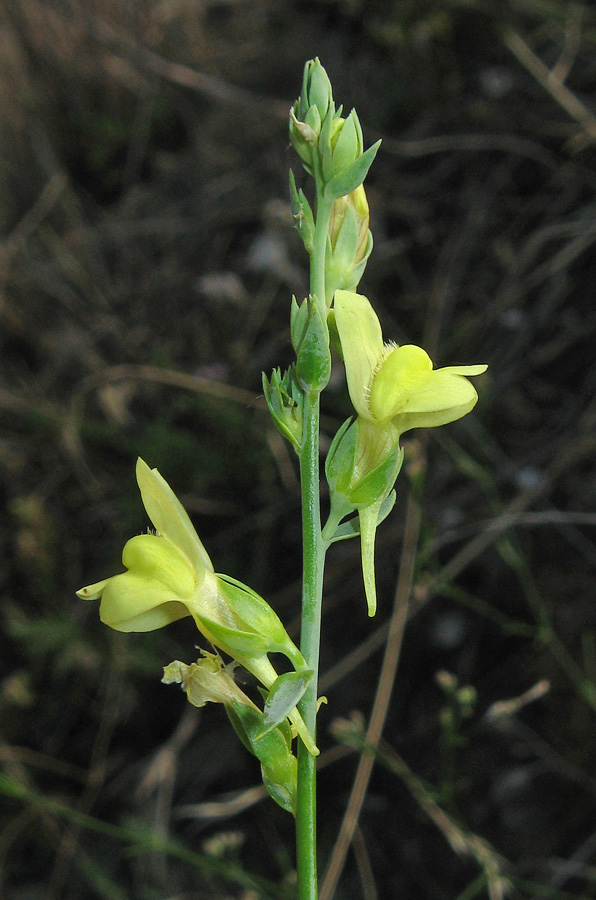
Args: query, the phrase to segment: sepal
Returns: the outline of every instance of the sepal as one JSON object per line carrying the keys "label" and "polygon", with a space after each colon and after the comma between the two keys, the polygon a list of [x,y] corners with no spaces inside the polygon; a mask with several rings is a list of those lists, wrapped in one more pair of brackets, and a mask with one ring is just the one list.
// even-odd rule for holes
{"label": "sepal", "polygon": [[382,141],[379,140],[332,178],[325,186],[325,197],[336,200],[352,192],[362,184],[374,160],[380,145]]}
{"label": "sepal", "polygon": [[335,176],[343,172],[352,164],[361,157],[363,149],[363,141],[362,130],[356,113],[353,109],[345,120],[338,116],[332,120],[329,136],[329,142],[321,147],[322,139],[319,145],[322,153],[323,174],[326,182],[330,182]]}
{"label": "sepal", "polygon": [[[226,604],[232,616],[232,631],[236,630],[239,642],[245,639],[245,634],[249,632],[265,641],[266,647],[265,652],[280,652],[287,656],[294,663],[297,658],[302,659],[279,618],[271,606],[258,594],[250,588],[230,576],[219,574],[218,578],[220,589],[227,602]],[[225,625],[217,623],[219,628],[226,629]],[[231,656],[238,657],[239,654],[232,652]],[[260,655],[255,652],[248,655]]]}

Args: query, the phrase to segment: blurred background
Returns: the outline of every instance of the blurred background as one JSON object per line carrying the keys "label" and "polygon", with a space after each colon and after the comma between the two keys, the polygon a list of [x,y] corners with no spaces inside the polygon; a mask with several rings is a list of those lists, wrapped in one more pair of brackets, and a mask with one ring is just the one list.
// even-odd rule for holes
{"label": "blurred background", "polygon": [[[197,634],[188,619],[146,635],[118,635],[99,624],[97,606],[76,600],[75,589],[119,571],[123,543],[148,527],[133,475],[137,455],[159,469],[186,505],[217,567],[262,592],[297,636],[300,596],[299,490],[293,454],[268,420],[261,394],[261,372],[290,363],[289,301],[307,291],[307,260],[293,227],[286,184],[289,166],[308,190],[287,140],[287,117],[308,58],[319,55],[332,80],[336,102],[358,109],[367,144],[384,139],[367,183],[375,248],[360,288],[375,303],[386,337],[425,345],[437,365],[489,363],[474,414],[445,428],[407,436],[407,464],[398,482],[398,504],[378,535],[379,611],[375,620],[366,617],[356,541],[335,545],[328,559],[321,672],[328,705],[320,711],[320,864],[337,866],[337,898],[424,900],[514,897],[563,899],[596,897],[596,608],[594,601],[596,238],[596,14],[591,4],[542,0],[5,0],[0,5],[0,773],[0,896],[5,900],[247,900],[294,897],[293,821],[263,795],[257,762],[242,749],[219,706],[194,710],[177,688],[159,683],[164,664],[195,659]],[[333,849],[356,774],[362,737],[376,694],[389,623],[399,620],[402,595],[394,606],[403,541],[418,546],[403,649],[376,763],[344,866]],[[326,446],[350,409],[340,365],[324,398],[323,442]]]}

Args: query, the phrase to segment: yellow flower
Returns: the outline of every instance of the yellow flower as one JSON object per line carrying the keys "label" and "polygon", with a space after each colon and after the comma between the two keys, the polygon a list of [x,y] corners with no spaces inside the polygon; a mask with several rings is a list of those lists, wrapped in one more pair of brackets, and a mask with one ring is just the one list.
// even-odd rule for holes
{"label": "yellow flower", "polygon": [[391,425],[399,435],[415,427],[433,427],[457,420],[471,411],[478,399],[477,392],[467,377],[481,374],[487,369],[487,365],[456,366],[434,369],[431,359],[423,349],[414,345],[398,345],[383,342],[381,327],[377,316],[366,297],[352,292],[339,290],[334,297],[335,321],[341,344],[350,396],[355,409],[361,419],[380,427]]}
{"label": "yellow flower", "polygon": [[[278,676],[268,657],[271,652],[284,653],[298,671],[308,670],[302,654],[291,640],[278,616],[266,601],[245,585],[227,576],[215,573],[210,559],[181,503],[158,471],[139,459],[135,470],[144,506],[157,532],[133,537],[124,547],[122,559],[127,571],[83,588],[76,593],[81,599],[100,600],[100,619],[109,627],[122,632],[143,632],[157,629],[186,616],[192,616],[199,631],[209,642],[235,659],[270,689]],[[319,752],[295,708],[289,716],[311,753]]]}
{"label": "yellow flower", "polygon": [[334,297],[333,317],[345,366],[348,390],[358,418],[351,424],[345,423],[333,442],[326,467],[331,497],[330,531],[352,509],[358,510],[363,574],[369,615],[374,615],[377,606],[374,567],[374,546],[376,530],[383,507],[388,501],[403,458],[399,445],[401,434],[415,427],[433,427],[457,420],[471,411],[479,397],[467,376],[479,375],[487,369],[486,365],[456,366],[434,369],[431,359],[423,349],[414,345],[401,346],[384,342],[380,322],[367,298],[351,291],[337,290]]}

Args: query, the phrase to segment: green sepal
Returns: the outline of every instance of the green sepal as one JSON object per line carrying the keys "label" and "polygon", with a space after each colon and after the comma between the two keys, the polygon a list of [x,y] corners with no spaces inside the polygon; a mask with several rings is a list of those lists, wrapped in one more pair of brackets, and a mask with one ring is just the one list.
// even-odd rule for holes
{"label": "green sepal", "polygon": [[326,320],[326,307],[323,297],[321,303],[316,296],[311,295],[308,300],[308,323],[297,353],[296,370],[296,375],[299,385],[307,392],[315,391],[320,392],[325,388],[329,380],[331,372],[331,357],[329,345],[329,333]]}
{"label": "green sepal", "polygon": [[379,148],[381,141],[379,140],[365,151],[361,156],[332,178],[325,186],[325,196],[331,199],[337,199],[350,193],[363,183]]}
{"label": "green sepal", "polygon": [[304,122],[318,137],[321,127],[321,115],[316,105],[311,105],[307,111],[304,118]]}
{"label": "green sepal", "polygon": [[291,169],[289,173],[290,198],[295,227],[301,238],[308,253],[312,252],[315,227],[313,212],[309,203],[302,189],[297,189],[293,172]]}
{"label": "green sepal", "polygon": [[223,625],[195,612],[194,617],[199,621],[206,636],[212,641],[214,645],[239,661],[243,662],[252,658],[261,657],[272,650],[271,643],[265,636],[252,632],[247,632]]}
{"label": "green sepal", "polygon": [[266,735],[274,728],[282,724],[300,701],[313,676],[313,670],[307,669],[300,672],[295,671],[282,674],[278,677],[269,690],[266,700],[263,713],[263,726],[259,738]]}
{"label": "green sepal", "polygon": [[339,275],[342,269],[351,268],[354,264],[354,258],[358,248],[358,221],[355,209],[352,205],[347,205],[342,225],[337,236],[335,246],[332,250],[330,240],[327,245],[326,264],[326,275],[329,269],[336,270],[332,273]]}
{"label": "green sepal", "polygon": [[387,459],[374,469],[354,486],[350,490],[348,495],[350,500],[357,509],[366,508],[372,504],[383,500],[389,493],[393,487],[403,463],[404,455],[404,449],[397,445]]}
{"label": "green sepal", "polygon": [[238,618],[242,624],[246,624],[251,630],[264,637],[269,643],[270,648],[274,646],[277,651],[284,652],[283,648],[290,644],[293,650],[295,649],[281,621],[275,611],[262,597],[247,586],[228,575],[218,574],[218,578],[234,617]]}
{"label": "green sepal", "polygon": [[319,156],[322,164],[324,174],[327,168],[331,165],[333,152],[332,147],[332,143],[335,136],[342,123],[341,110],[336,112],[334,108],[330,108],[325,116],[322,120],[320,132],[317,144]]}
{"label": "green sepal", "polygon": [[330,338],[330,344],[334,351],[338,354],[339,358],[343,361],[343,355],[342,348],[336,321],[335,309],[333,305],[328,314],[327,321]]}
{"label": "green sepal", "polygon": [[349,427],[354,424],[352,418],[348,418],[340,427],[333,439],[325,461],[325,471],[331,494],[337,492],[345,495],[349,489],[350,480],[353,472],[354,458],[357,436],[357,427]]}
{"label": "green sepal", "polygon": [[294,447],[298,452],[302,441],[302,424],[303,393],[295,379],[293,366],[282,375],[278,368],[273,371],[269,380],[263,372],[263,391],[271,416],[279,431]]}
{"label": "green sepal", "polygon": [[[224,707],[230,721],[239,739],[247,751],[255,756],[252,744],[249,738],[245,724],[244,718],[238,714],[237,709],[243,709],[242,704],[236,703],[226,703]],[[255,715],[262,715],[260,711],[256,712],[253,711]]]}

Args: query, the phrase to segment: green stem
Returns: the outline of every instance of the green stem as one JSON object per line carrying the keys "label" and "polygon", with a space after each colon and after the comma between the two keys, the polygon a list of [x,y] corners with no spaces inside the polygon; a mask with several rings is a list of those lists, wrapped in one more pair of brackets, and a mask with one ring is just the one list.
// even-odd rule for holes
{"label": "green stem", "polygon": [[[301,640],[301,651],[314,674],[300,705],[300,711],[309,731],[316,737],[316,712],[324,561],[326,546],[321,536],[319,492],[319,460],[318,449],[319,427],[319,393],[313,393],[305,397],[304,440],[301,458],[301,478],[303,521],[303,594]],[[317,900],[316,827],[316,761],[300,740],[298,747],[298,773],[296,831],[298,886],[299,900]]]}
{"label": "green stem", "polygon": [[310,260],[310,293],[317,296],[322,303],[326,303],[325,276],[326,250],[329,222],[334,200],[325,199],[323,181],[320,162],[316,160],[315,165],[316,199],[316,215],[315,230]]}
{"label": "green stem", "polygon": [[[303,543],[303,591],[302,604],[301,651],[314,675],[298,707],[308,728],[316,740],[317,695],[324,562],[328,543],[323,540],[321,532],[319,468],[319,437],[320,393],[313,390],[305,394],[303,411],[303,437],[300,455]],[[300,740],[298,746],[298,765],[296,835],[298,887],[298,900],[316,900],[318,894],[316,844],[316,761]],[[317,189],[316,220],[310,271],[310,292],[318,297],[319,303],[325,303],[325,259],[327,235],[332,202],[324,199],[322,178],[319,165],[315,165],[315,178]]]}

